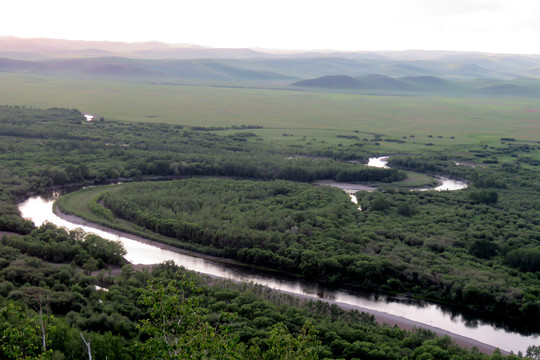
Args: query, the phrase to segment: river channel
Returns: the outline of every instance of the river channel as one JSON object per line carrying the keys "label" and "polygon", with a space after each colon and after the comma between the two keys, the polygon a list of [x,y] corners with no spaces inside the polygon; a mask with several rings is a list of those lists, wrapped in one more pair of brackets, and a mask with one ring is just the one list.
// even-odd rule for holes
{"label": "river channel", "polygon": [[[443,191],[452,191],[459,190],[467,188],[467,183],[457,180],[450,179],[442,176],[437,176],[439,177],[434,177],[439,181],[439,185],[433,188],[423,188],[415,190],[417,191],[426,191],[430,190]],[[370,158],[367,164],[369,166],[383,168],[390,168],[387,164],[389,156],[382,156],[384,157]],[[458,165],[460,163],[455,163]]]}
{"label": "river channel", "polygon": [[[465,316],[438,305],[420,301],[395,298],[379,294],[367,294],[349,289],[339,289],[329,288],[317,283],[274,273],[265,272],[184,254],[166,249],[158,244],[152,245],[147,242],[137,241],[134,236],[88,223],[82,219],[71,217],[67,221],[53,213],[54,196],[49,198],[33,197],[20,204],[19,209],[23,217],[32,220],[37,227],[46,222],[71,229],[82,228],[84,231],[94,233],[104,238],[122,242],[127,252],[126,259],[133,264],[153,264],[171,260],[187,269],[214,276],[259,284],[284,292],[304,297],[323,300],[348,308],[352,308],[374,314],[378,321],[410,328],[414,326],[428,328],[440,335],[447,334],[463,345],[474,346],[488,353],[497,347],[504,351],[525,352],[528,346],[540,343],[540,335],[523,335],[492,324]],[[358,190],[372,191],[376,189],[359,185],[328,182],[319,184],[340,187],[351,195]],[[448,179],[440,179],[442,183],[436,190],[454,190],[466,187],[466,184]],[[386,158],[378,158],[371,161],[370,166],[386,167]],[[444,188],[445,184],[452,184]]]}
{"label": "river channel", "polygon": [[[340,188],[350,196],[352,202],[359,204],[355,194],[359,191],[366,191],[370,192],[378,189],[375,187],[352,183],[337,182],[332,180],[320,180],[313,183],[318,186],[328,186]],[[438,176],[436,178],[439,182],[438,186],[431,188],[420,188],[412,190],[414,191],[427,191],[431,190],[440,191],[453,191],[467,188],[467,184],[464,182],[447,178],[448,177]],[[388,160],[388,156],[382,156],[384,157],[370,158],[367,164],[369,166],[388,169],[390,168],[387,164]],[[359,205],[358,210],[362,210]]]}
{"label": "river channel", "polygon": [[202,273],[238,281],[252,282],[285,292],[305,297],[324,300],[344,307],[353,308],[374,314],[378,320],[408,328],[413,326],[429,328],[440,335],[447,334],[462,344],[476,347],[488,353],[495,347],[508,351],[525,352],[528,346],[540,343],[540,337],[523,335],[477,320],[472,320],[435,304],[394,298],[378,294],[365,294],[348,289],[331,289],[317,283],[260,271],[187,255],[164,249],[134,240],[132,236],[101,228],[96,225],[88,224],[83,220],[71,222],[63,219],[53,213],[54,198],[33,197],[20,204],[19,209],[23,217],[31,220],[38,226],[45,222],[50,222],[68,229],[82,228],[85,232],[91,232],[108,239],[122,242],[127,252],[126,259],[134,264],[152,264],[170,260],[189,269]]}

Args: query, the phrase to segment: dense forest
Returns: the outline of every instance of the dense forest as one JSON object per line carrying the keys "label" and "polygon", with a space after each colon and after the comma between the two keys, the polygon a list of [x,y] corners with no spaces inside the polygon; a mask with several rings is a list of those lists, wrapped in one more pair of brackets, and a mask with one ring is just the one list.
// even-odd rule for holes
{"label": "dense forest", "polygon": [[[511,193],[486,189],[455,192],[436,192],[383,190],[372,193],[358,191],[357,196],[363,211],[359,211],[344,192],[339,189],[285,181],[261,181],[214,179],[190,179],[171,182],[149,182],[129,184],[100,194],[99,199],[112,215],[134,223],[139,226],[182,242],[177,244],[193,250],[303,276],[333,284],[353,284],[365,290],[379,290],[403,292],[484,312],[525,319],[540,313],[539,293],[540,279],[533,274],[539,270],[537,206],[526,200],[517,204],[513,203],[516,189]],[[535,195],[523,188],[522,200]],[[493,193],[497,197],[495,205],[489,195]],[[517,205],[521,208],[519,212],[511,210]]]}
{"label": "dense forest", "polygon": [[[70,264],[59,266],[28,255],[11,246],[1,245],[2,267],[0,271],[0,329],[2,336],[1,359],[83,359],[88,357],[88,342],[94,359],[321,359],[352,359],[356,358],[381,359],[503,359],[497,351],[491,357],[474,350],[468,351],[454,345],[448,337],[437,338],[432,332],[420,329],[407,331],[394,327],[378,325],[371,316],[355,311],[345,311],[336,306],[321,302],[304,301],[257,286],[207,278],[186,273],[170,262],[154,266],[151,273],[146,270],[136,271],[128,264],[123,265],[118,275],[111,275],[110,269],[92,273]],[[39,237],[43,232],[57,233],[64,238],[80,236],[48,225],[47,229],[37,229],[25,238]],[[507,356],[508,360],[522,358],[517,356]]]}
{"label": "dense forest", "polygon": [[56,186],[64,186],[72,184],[101,183],[121,179],[139,179],[153,177],[172,177],[209,175],[302,181],[311,181],[319,179],[333,179],[341,181],[375,181],[390,182],[402,179],[407,175],[397,170],[376,169],[340,161],[353,158],[366,160],[368,155],[359,145],[347,147],[327,146],[282,148],[248,140],[255,137],[249,130],[220,136],[219,128],[187,128],[177,125],[135,123],[102,121],[86,122],[84,116],[77,110],[56,108],[44,110],[5,106],[0,106],[0,113],[0,167],[2,186],[0,200],[3,204],[0,216],[0,229],[28,232],[27,224],[21,223],[13,206],[14,201],[31,192],[36,192]]}
{"label": "dense forest", "polygon": [[[449,174],[468,180],[473,186],[464,192],[413,192],[391,188],[391,183],[406,177],[402,170],[369,168],[346,160],[364,160],[370,155],[359,141],[346,146],[325,145],[281,148],[268,143],[249,131],[249,125],[230,130],[103,121],[87,122],[79,111],[67,109],[36,109],[0,106],[0,231],[6,231],[0,242],[0,357],[7,359],[86,359],[89,349],[95,359],[206,358],[240,359],[501,359],[497,352],[490,356],[456,347],[448,337],[438,338],[426,330],[407,331],[377,324],[372,317],[319,302],[306,302],[259,287],[196,276],[168,263],[137,271],[122,259],[124,251],[119,244],[77,231],[68,232],[48,224],[38,228],[18,215],[17,202],[29,195],[71,185],[98,184],[121,180],[150,180],[213,175],[221,178],[127,184],[97,200],[104,212],[133,221],[202,251],[320,279],[332,283],[351,283],[372,290],[403,292],[493,313],[501,311],[517,318],[536,318],[540,312],[538,213],[538,166],[531,157],[516,157],[514,162],[493,163],[499,154],[511,155],[520,151],[513,143],[475,153],[491,161],[479,168],[456,166],[453,159],[440,155],[414,156],[414,162],[403,156],[393,166],[439,174]],[[363,211],[359,211],[340,190],[299,183],[321,179],[356,182],[366,181],[390,184],[375,193],[357,193]],[[163,202],[170,191],[177,191],[184,201]],[[143,187],[154,193],[152,198],[141,196]],[[538,151],[538,145],[527,145],[530,151]]]}

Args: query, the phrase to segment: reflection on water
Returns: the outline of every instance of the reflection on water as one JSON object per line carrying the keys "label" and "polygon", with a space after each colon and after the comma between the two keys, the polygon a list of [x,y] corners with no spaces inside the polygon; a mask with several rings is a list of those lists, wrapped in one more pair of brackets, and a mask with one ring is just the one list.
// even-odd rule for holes
{"label": "reflection on water", "polygon": [[[434,188],[427,188],[417,189],[420,191],[436,190],[437,191],[452,191],[459,190],[467,188],[467,184],[461,181],[455,180],[450,179],[445,177],[435,177],[440,181],[440,185]],[[383,168],[391,168],[387,164],[389,156],[382,156],[384,157],[373,158],[369,158],[367,165],[368,166]]]}
{"label": "reflection on water", "polygon": [[441,183],[440,185],[434,188],[434,190],[441,191],[450,191],[459,190],[467,188],[467,184],[463,182],[456,180],[449,179],[444,177],[439,177],[438,180],[442,182]]}
{"label": "reflection on water", "polygon": [[290,293],[304,295],[315,298],[323,298],[333,300],[340,303],[359,307],[361,311],[372,310],[405,318],[452,332],[509,351],[525,351],[528,346],[540,341],[540,337],[526,336],[513,332],[476,320],[467,319],[463,315],[454,313],[437,305],[418,301],[398,299],[378,294],[365,294],[353,289],[333,289],[317,283],[290,277],[285,275],[259,271],[249,268],[216,262],[209,260],[177,253],[133,240],[114,231],[109,232],[84,225],[71,223],[60,218],[54,214],[52,210],[53,200],[40,197],[34,197],[27,200],[18,207],[22,216],[31,220],[38,226],[47,221],[70,229],[81,228],[85,231],[94,233],[108,239],[122,242],[127,252],[126,259],[135,264],[152,264],[170,260],[188,269],[211,275],[240,281],[253,282]]}
{"label": "reflection on water", "polygon": [[329,186],[339,188],[348,193],[349,194],[354,194],[359,191],[367,191],[369,192],[377,189],[374,187],[360,184],[352,183],[337,182],[333,180],[319,180],[312,183],[317,186]]}
{"label": "reflection on water", "polygon": [[382,156],[384,157],[373,158],[369,158],[368,161],[367,166],[382,168],[389,168],[389,166],[387,164],[388,160],[388,156]]}

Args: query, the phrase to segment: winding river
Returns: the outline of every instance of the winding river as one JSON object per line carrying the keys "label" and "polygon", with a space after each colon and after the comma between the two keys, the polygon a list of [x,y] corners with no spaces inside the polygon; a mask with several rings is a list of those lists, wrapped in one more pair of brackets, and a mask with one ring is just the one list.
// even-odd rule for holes
{"label": "winding river", "polygon": [[[356,204],[358,203],[355,193],[359,191],[373,191],[377,189],[375,187],[358,184],[338,182],[331,180],[323,180],[321,181],[317,181],[313,184],[320,186],[330,186],[339,188],[346,192],[350,197],[352,202]],[[439,181],[439,185],[433,188],[421,188],[413,190],[415,191],[426,191],[430,190],[441,191],[453,191],[467,188],[467,184],[464,182],[447,178],[442,176],[434,177]],[[378,167],[387,169],[391,167],[387,166],[388,156],[382,156],[384,157],[370,158],[366,166]],[[362,210],[360,206],[358,210]]]}
{"label": "winding river", "polygon": [[[423,188],[417,190],[419,191],[435,190],[438,191],[452,191],[459,190],[467,188],[467,184],[461,181],[455,180],[440,176],[441,177],[435,177],[440,183],[439,185],[433,188]],[[370,158],[367,164],[369,166],[383,168],[391,168],[387,164],[389,156],[382,156],[384,157]]]}
{"label": "winding river", "polygon": [[[526,336],[477,320],[471,320],[435,304],[394,298],[378,294],[364,294],[346,289],[334,290],[319,284],[285,276],[280,276],[274,273],[268,273],[183,254],[134,240],[132,236],[112,230],[106,230],[97,225],[87,223],[83,220],[71,222],[58,217],[53,211],[54,198],[33,197],[20,204],[19,209],[23,217],[32,220],[36,226],[49,222],[71,229],[81,228],[87,232],[91,232],[108,239],[122,242],[127,252],[126,259],[134,264],[156,264],[170,259],[188,269],[209,275],[261,284],[285,292],[315,299],[324,299],[345,307],[373,313],[379,321],[395,324],[408,328],[414,326],[428,328],[442,335],[447,334],[464,344],[473,345],[488,352],[495,347],[508,351],[525,351],[528,346],[540,342],[540,336]],[[476,340],[472,342],[465,341],[467,338]],[[486,348],[483,344],[492,345]]]}
{"label": "winding river", "polygon": [[540,335],[524,335],[478,320],[469,318],[438,305],[414,300],[400,299],[378,294],[365,294],[348,289],[330,289],[320,284],[273,273],[269,273],[188,255],[177,252],[145,242],[137,241],[134,236],[88,223],[81,219],[73,218],[67,221],[57,216],[53,211],[54,198],[33,197],[20,204],[19,209],[23,217],[31,220],[38,226],[45,222],[50,222],[68,229],[82,228],[85,232],[91,232],[108,239],[122,242],[127,252],[126,259],[134,264],[154,264],[169,260],[188,269],[214,276],[236,280],[256,283],[288,293],[307,298],[320,299],[344,307],[372,313],[379,321],[398,325],[405,328],[420,327],[428,328],[440,335],[448,334],[459,343],[470,347],[475,346],[481,350],[490,353],[496,347],[508,352],[525,352],[528,346],[540,343]]}

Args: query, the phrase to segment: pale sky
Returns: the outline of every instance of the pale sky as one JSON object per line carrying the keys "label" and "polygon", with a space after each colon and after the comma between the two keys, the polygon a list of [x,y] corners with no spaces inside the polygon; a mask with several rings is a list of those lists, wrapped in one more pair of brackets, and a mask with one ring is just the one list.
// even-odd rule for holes
{"label": "pale sky", "polygon": [[99,40],[137,42],[157,40],[162,42],[192,44],[215,47],[243,47],[275,49],[296,49],[300,50],[325,49],[357,51],[419,49],[424,50],[454,50],[508,53],[540,54],[540,0],[327,0],[151,0],[7,0],[0,3],[0,36],[41,37],[80,40]]}

